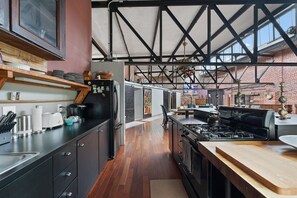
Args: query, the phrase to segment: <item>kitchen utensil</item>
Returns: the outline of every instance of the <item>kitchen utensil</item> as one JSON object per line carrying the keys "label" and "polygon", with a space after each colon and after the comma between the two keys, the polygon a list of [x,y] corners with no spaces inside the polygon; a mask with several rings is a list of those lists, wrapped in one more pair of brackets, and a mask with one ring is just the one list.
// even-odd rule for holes
{"label": "kitchen utensil", "polygon": [[48,128],[52,129],[51,128],[63,125],[63,119],[61,113],[57,112],[53,113],[48,113],[50,112],[42,114],[42,128]]}
{"label": "kitchen utensil", "polygon": [[289,145],[295,148],[297,148],[297,135],[282,135],[284,136],[280,136],[279,139],[280,141],[284,142],[284,143]]}
{"label": "kitchen utensil", "polygon": [[42,131],[42,106],[37,105],[33,108],[32,113],[32,128],[34,132],[38,132]]}
{"label": "kitchen utensil", "polygon": [[219,115],[217,114],[211,114],[207,120],[208,125],[213,126],[211,127],[216,127],[220,126],[221,120]]}

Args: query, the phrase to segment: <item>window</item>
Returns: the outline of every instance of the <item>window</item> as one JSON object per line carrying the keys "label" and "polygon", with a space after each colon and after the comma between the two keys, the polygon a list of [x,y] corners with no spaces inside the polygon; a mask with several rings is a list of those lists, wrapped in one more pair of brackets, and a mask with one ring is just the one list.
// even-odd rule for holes
{"label": "window", "polygon": [[[294,9],[292,9],[289,11],[277,18],[277,21],[282,28],[285,32],[287,31],[289,27],[294,26],[296,26],[296,10]],[[276,39],[282,36],[280,34],[274,27],[275,31],[275,37]]]}
{"label": "window", "polygon": [[223,51],[224,54],[228,54],[229,55],[224,55],[224,56],[223,59],[224,57],[223,61],[226,62],[231,62],[231,54],[230,56],[231,52],[231,47],[228,48]]}
{"label": "window", "polygon": [[273,25],[270,23],[266,25],[258,30],[258,46],[261,46],[270,42],[274,40],[273,35]]}
{"label": "window", "polygon": [[251,34],[249,35],[243,39],[243,43],[244,42],[246,46],[250,51],[253,50],[253,46],[254,40],[253,42],[254,37],[253,34]]}

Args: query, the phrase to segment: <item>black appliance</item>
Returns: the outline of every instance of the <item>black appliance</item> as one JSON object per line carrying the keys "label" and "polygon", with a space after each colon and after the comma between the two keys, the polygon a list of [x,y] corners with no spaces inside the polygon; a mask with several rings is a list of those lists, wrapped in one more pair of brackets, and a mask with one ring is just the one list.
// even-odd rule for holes
{"label": "black appliance", "polygon": [[119,149],[120,145],[120,134],[122,125],[120,117],[120,85],[117,81],[111,80],[89,80],[84,83],[91,86],[91,90],[86,97],[83,102],[86,107],[84,113],[85,119],[111,119],[110,125],[111,123],[110,130],[111,128],[110,135],[110,139],[109,146],[110,144],[109,154],[110,158],[114,158]]}
{"label": "black appliance", "polygon": [[220,107],[218,112],[222,123],[218,126],[209,126],[206,122],[211,112],[200,110],[194,112],[194,117],[206,123],[202,124],[185,125],[182,136],[183,148],[183,159],[181,167],[187,181],[183,183],[188,184],[187,189],[191,188],[190,193],[193,194],[193,191],[197,194],[189,197],[216,197],[211,194],[214,188],[209,180],[213,174],[212,168],[209,167],[207,160],[198,150],[198,143],[201,141],[253,141],[260,140],[262,141],[275,139],[274,111],[270,110],[238,108],[228,107]]}

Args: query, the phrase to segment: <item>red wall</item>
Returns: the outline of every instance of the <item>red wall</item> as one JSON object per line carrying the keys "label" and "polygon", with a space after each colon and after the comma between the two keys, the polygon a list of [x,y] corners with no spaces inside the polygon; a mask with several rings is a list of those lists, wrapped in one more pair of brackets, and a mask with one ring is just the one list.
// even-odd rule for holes
{"label": "red wall", "polygon": [[63,70],[66,72],[71,72],[82,73],[86,70],[89,70],[90,66],[92,53],[91,52],[92,48],[91,37],[92,39],[91,16],[91,0],[76,0],[74,1],[70,0],[66,0],[66,54],[65,61],[48,61],[48,71],[51,71],[55,69]]}

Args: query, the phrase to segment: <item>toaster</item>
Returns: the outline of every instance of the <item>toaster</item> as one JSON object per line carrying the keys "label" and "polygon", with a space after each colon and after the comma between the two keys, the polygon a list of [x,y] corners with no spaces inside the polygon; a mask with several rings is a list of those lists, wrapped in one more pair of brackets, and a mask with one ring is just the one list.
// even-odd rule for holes
{"label": "toaster", "polygon": [[64,124],[63,119],[61,113],[57,112],[55,113],[46,113],[42,114],[42,128],[50,128],[50,129],[54,127],[60,126]]}

